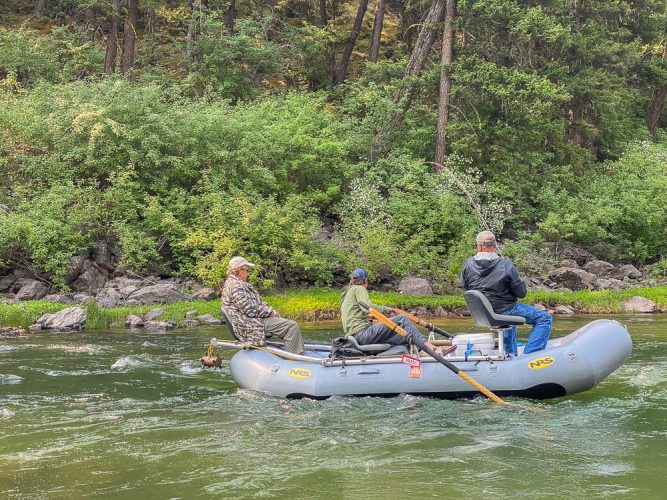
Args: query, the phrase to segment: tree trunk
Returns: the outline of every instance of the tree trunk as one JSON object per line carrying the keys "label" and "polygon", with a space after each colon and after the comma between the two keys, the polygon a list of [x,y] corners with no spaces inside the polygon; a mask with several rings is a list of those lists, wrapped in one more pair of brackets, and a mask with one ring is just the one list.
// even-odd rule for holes
{"label": "tree trunk", "polygon": [[44,16],[46,10],[47,4],[47,0],[37,0],[35,4],[35,6],[33,10],[33,16],[36,20]]}
{"label": "tree trunk", "polygon": [[84,27],[86,39],[90,41],[94,41],[95,37],[95,32],[96,28],[95,23],[95,11],[93,7],[87,7],[84,11]]}
{"label": "tree trunk", "polygon": [[647,125],[650,136],[655,138],[658,123],[662,113],[667,95],[667,83],[665,83],[655,92],[648,107],[647,120]]}
{"label": "tree trunk", "polygon": [[127,0],[127,14],[124,25],[123,48],[121,58],[121,74],[125,75],[132,70],[134,62],[134,57],[136,38],[136,33],[138,18],[138,4],[139,0]]}
{"label": "tree trunk", "polygon": [[120,23],[120,11],[121,9],[120,0],[112,0],[112,6],[113,12],[111,19],[109,33],[107,40],[105,63],[105,74],[109,75],[115,73],[116,63],[116,59],[118,43],[118,38]]}
{"label": "tree trunk", "polygon": [[334,84],[338,84],[344,81],[353,49],[359,34],[362,22],[368,6],[368,0],[361,0],[357,12],[353,26],[346,41],[344,49],[335,78]]}
{"label": "tree trunk", "polygon": [[328,16],[326,6],[326,0],[319,0],[320,21],[320,25],[323,29],[327,26],[328,22]]}
{"label": "tree trunk", "polygon": [[230,4],[225,17],[225,24],[229,33],[234,35],[235,31],[235,23],[237,12],[235,0],[230,0]]}
{"label": "tree trunk", "polygon": [[186,37],[186,49],[188,64],[190,69],[193,61],[193,45],[201,29],[201,13],[204,3],[202,0],[194,0],[190,2],[191,19]]}
{"label": "tree trunk", "polygon": [[574,34],[579,34],[581,25],[582,13],[582,0],[574,0],[574,7],[573,26],[572,30]]}
{"label": "tree trunk", "polygon": [[439,98],[437,120],[436,146],[435,157],[435,169],[439,171],[442,167],[438,165],[443,165],[446,152],[449,115],[449,108],[451,88],[451,71],[450,66],[452,62],[454,33],[453,24],[456,11],[456,0],[446,0],[446,4],[441,57],[441,65]]}
{"label": "tree trunk", "polygon": [[386,0],[379,0],[376,9],[374,25],[371,44],[369,55],[369,62],[377,62],[383,24]]}
{"label": "tree trunk", "polygon": [[[434,0],[434,1],[421,28],[405,72],[406,80],[412,77],[418,77],[425,66],[430,50],[434,42],[441,21],[445,11],[445,0]],[[402,104],[401,108],[395,115],[392,120],[392,124],[400,123],[410,106],[416,90],[415,84],[411,83],[406,86],[402,86],[396,91],[393,101],[395,105]]]}

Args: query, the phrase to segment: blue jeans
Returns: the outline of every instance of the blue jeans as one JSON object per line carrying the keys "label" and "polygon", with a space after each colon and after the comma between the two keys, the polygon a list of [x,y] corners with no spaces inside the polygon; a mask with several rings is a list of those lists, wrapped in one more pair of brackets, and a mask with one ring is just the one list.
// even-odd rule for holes
{"label": "blue jeans", "polygon": [[[407,345],[407,338],[396,333],[388,327],[379,322],[375,322],[364,329],[354,334],[355,338],[360,345],[365,345],[379,343],[384,343],[392,345]],[[416,337],[425,340],[421,334],[413,324],[403,315],[397,315],[389,318],[395,323],[403,328],[407,333],[408,337]]]}
{"label": "blue jeans", "polygon": [[[546,312],[525,304],[517,302],[510,308],[499,313],[505,315],[520,316],[526,318],[526,323],[533,326],[524,350],[524,354],[542,350],[546,347],[550,333],[552,322],[552,316]],[[504,331],[504,341],[507,354],[517,355],[516,325]]]}

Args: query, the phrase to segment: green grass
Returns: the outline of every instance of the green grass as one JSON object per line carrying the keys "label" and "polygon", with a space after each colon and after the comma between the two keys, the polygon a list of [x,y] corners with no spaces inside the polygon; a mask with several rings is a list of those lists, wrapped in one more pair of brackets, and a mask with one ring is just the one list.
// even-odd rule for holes
{"label": "green grass", "polygon": [[[655,302],[660,310],[667,310],[667,287],[625,289],[621,291],[581,291],[569,293],[557,292],[530,292],[525,301],[532,304],[539,302],[549,306],[568,305],[574,307],[577,312],[608,314],[623,313],[622,302],[636,295],[642,296]],[[340,290],[324,289],[305,289],[289,291],[264,297],[266,301],[284,316],[301,321],[312,321],[339,318]],[[103,329],[124,326],[125,319],[130,314],[142,316],[150,310],[159,307],[165,308],[166,312],[160,317],[160,321],[173,321],[177,323],[183,319],[187,311],[195,311],[199,314],[211,314],[216,317],[220,317],[218,300],[210,301],[180,302],[168,305],[157,305],[130,307],[102,308],[95,303],[86,305],[88,315],[86,329]],[[396,293],[371,292],[371,299],[376,303],[406,309],[411,307],[424,306],[432,310],[438,307],[450,310],[466,307],[462,293],[442,296],[409,296]],[[32,324],[44,313],[51,313],[72,306],[44,301],[29,301],[16,303],[0,303],[0,325],[27,327]]]}

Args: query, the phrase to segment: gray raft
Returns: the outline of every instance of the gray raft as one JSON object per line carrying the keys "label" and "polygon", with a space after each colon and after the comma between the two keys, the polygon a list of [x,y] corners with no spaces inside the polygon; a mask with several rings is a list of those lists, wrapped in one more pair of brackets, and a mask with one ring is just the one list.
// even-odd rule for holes
{"label": "gray raft", "polygon": [[[494,329],[491,333],[457,335],[451,340],[459,348],[445,357],[481,384],[499,396],[516,396],[538,399],[554,398],[577,393],[593,388],[621,365],[632,351],[632,341],[626,328],[616,321],[600,319],[588,324],[567,336],[550,340],[545,350],[525,355],[513,356],[505,355],[501,332],[510,324],[521,324],[523,318],[496,315],[484,309],[489,304],[473,305],[467,301],[476,323]],[[222,342],[212,339],[210,344],[216,347],[231,347],[242,349],[233,356],[230,363],[231,375],[240,387],[281,397],[322,399],[337,395],[376,396],[394,396],[402,393],[451,399],[473,397],[479,393],[451,371],[430,357],[421,357],[421,370],[412,369],[405,358],[394,350],[372,356],[367,352],[353,358],[331,358],[331,345],[308,344],[306,356],[288,353],[275,344],[259,349],[249,348],[238,342]]]}

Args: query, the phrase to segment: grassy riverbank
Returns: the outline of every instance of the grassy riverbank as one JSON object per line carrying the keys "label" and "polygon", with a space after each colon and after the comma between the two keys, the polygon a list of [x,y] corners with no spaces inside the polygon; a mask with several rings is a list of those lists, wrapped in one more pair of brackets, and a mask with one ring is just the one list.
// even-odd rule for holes
{"label": "grassy riverbank", "polygon": [[[569,293],[557,292],[535,292],[528,295],[525,302],[534,304],[539,302],[548,306],[567,305],[582,313],[618,314],[623,312],[622,303],[629,298],[638,295],[654,301],[660,310],[667,311],[667,287],[629,289],[621,291],[582,291]],[[266,301],[283,315],[301,321],[310,321],[338,319],[340,291],[325,289],[308,289],[265,296]],[[90,330],[124,326],[125,318],[130,314],[141,316],[153,308],[163,307],[167,310],[159,320],[180,322],[188,311],[195,311],[200,314],[211,314],[219,318],[219,301],[213,301],[180,302],[164,306],[157,305],[134,307],[101,308],[95,303],[87,304],[88,316],[86,328]],[[452,314],[461,313],[465,306],[462,294],[435,296],[408,296],[395,293],[372,292],[371,297],[374,302],[407,309],[412,307],[423,306],[434,312]],[[30,301],[17,303],[0,303],[0,326],[16,326],[27,327],[35,322],[42,314],[55,312],[70,306],[46,301]]]}

